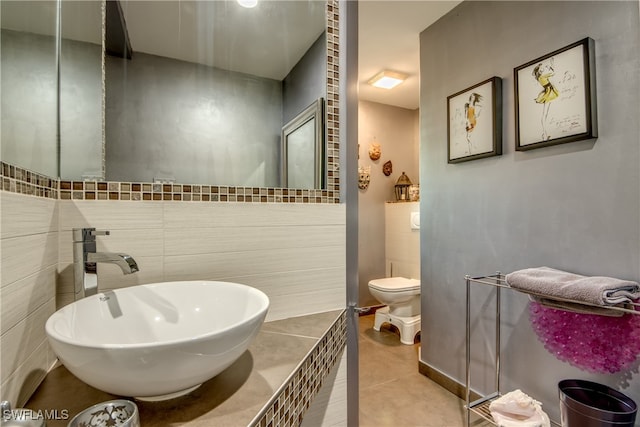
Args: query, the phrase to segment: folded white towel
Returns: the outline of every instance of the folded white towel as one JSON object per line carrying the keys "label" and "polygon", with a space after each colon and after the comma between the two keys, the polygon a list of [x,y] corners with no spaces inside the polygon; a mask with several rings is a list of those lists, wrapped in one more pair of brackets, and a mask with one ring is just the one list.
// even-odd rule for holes
{"label": "folded white towel", "polygon": [[613,305],[631,302],[629,301],[640,299],[640,286],[637,282],[599,276],[588,277],[546,267],[540,267],[521,270],[505,275],[506,282],[513,288],[531,292],[551,298],[556,297],[597,305]]}
{"label": "folded white towel", "polygon": [[495,423],[500,427],[550,427],[550,421],[548,416],[542,409],[541,403],[533,399],[518,389],[506,394],[491,402],[489,406],[489,410]]}

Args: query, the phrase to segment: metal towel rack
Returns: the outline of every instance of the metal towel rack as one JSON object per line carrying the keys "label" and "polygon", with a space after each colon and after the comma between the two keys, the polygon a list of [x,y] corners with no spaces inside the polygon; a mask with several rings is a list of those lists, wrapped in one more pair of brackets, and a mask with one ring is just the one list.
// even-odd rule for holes
{"label": "metal towel rack", "polygon": [[[502,272],[497,272],[492,275],[475,277],[465,276],[466,285],[466,400],[465,408],[467,409],[466,425],[470,426],[470,417],[472,413],[495,425],[489,410],[490,403],[501,396],[500,387],[500,334],[501,292],[503,288],[538,297],[547,300],[592,307],[630,314],[640,315],[640,311],[635,309],[640,307],[640,303],[629,302],[621,306],[607,306],[592,304],[575,300],[549,296],[544,294],[513,288],[508,285]],[[471,397],[471,377],[470,373],[471,351],[471,326],[470,322],[471,312],[471,284],[479,284],[491,286],[496,288],[495,339],[495,391],[472,402]],[[561,426],[556,421],[550,421],[553,426]]]}

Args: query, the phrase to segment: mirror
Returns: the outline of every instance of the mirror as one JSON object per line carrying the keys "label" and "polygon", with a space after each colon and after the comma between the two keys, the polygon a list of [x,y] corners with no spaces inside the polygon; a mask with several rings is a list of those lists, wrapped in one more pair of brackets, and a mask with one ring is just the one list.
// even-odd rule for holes
{"label": "mirror", "polygon": [[[323,0],[287,1],[261,1],[254,9],[244,9],[234,0],[198,1],[183,0],[153,1],[2,1],[2,160],[33,171],[68,180],[107,180],[131,182],[160,182],[199,183],[234,186],[281,187],[281,127],[318,98],[327,97],[327,44],[334,50],[333,37],[327,42],[327,3]],[[132,52],[131,59],[102,55],[104,10],[117,3]],[[334,165],[334,158],[324,150],[323,169]],[[333,171],[323,170],[322,189]],[[21,46],[11,35],[20,36],[25,40]],[[57,73],[56,39],[60,57]],[[20,69],[18,56],[24,64]]]}
{"label": "mirror", "polygon": [[282,182],[284,187],[297,188],[323,188],[323,155],[324,125],[324,99],[320,98],[283,127],[282,134]]}
{"label": "mirror", "polygon": [[104,176],[103,153],[103,127],[102,108],[103,104],[102,51],[102,1],[77,1],[61,1],[60,81],[60,176],[77,180],[101,180]]}
{"label": "mirror", "polygon": [[102,9],[100,1],[59,2],[55,0],[38,1],[2,1],[0,5],[2,20],[1,50],[2,102],[2,161],[52,177],[67,176],[77,179],[102,177]]}
{"label": "mirror", "polygon": [[1,126],[0,131],[2,138],[0,157],[5,162],[53,177],[58,177],[57,147],[57,110],[58,89],[57,76],[57,63],[58,4],[56,0],[34,1],[8,1],[4,0],[0,3],[1,27],[0,42],[1,106]]}
{"label": "mirror", "polygon": [[[199,183],[247,187],[276,187],[287,186],[281,180],[281,134],[283,126],[317,99],[326,97],[326,5],[324,1],[262,1],[253,9],[242,8],[236,1],[147,1],[129,0],[119,2],[125,30],[131,50],[130,60],[120,53],[106,56],[105,92],[106,96],[105,121],[106,180],[113,181]],[[320,188],[323,179],[300,182],[303,188]],[[115,28],[107,22],[107,36]]]}

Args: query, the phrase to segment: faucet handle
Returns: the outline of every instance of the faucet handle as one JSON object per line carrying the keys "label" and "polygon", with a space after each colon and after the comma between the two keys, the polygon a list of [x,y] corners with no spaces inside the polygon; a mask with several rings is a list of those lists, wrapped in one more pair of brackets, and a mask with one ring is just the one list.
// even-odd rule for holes
{"label": "faucet handle", "polygon": [[108,235],[111,233],[107,230],[97,230],[94,228],[75,228],[72,230],[73,234],[73,242],[77,243],[81,242],[85,243],[95,241],[95,236]]}

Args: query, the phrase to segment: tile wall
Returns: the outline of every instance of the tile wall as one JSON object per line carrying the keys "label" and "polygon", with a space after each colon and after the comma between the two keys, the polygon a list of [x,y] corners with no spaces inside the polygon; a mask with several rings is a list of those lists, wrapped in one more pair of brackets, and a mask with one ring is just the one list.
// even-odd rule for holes
{"label": "tile wall", "polygon": [[385,241],[386,277],[397,276],[405,277],[415,279],[420,279],[420,234],[419,229],[411,229],[411,213],[415,212],[419,214],[419,202],[399,202],[397,203],[385,203]]}
{"label": "tile wall", "polygon": [[243,283],[263,290],[271,299],[267,321],[276,320],[316,312],[344,308],[345,245],[345,205],[259,204],[231,204],[143,202],[114,201],[108,203],[60,200],[59,207],[58,307],[73,301],[73,263],[71,229],[75,227],[93,227],[110,231],[111,235],[97,237],[98,251],[121,252],[131,255],[139,265],[140,272],[125,276],[116,265],[98,264],[99,287],[100,291],[153,282],[187,280],[219,280]]}
{"label": "tile wall", "polygon": [[0,380],[0,394],[3,400],[10,400],[13,404],[24,403],[37,387],[56,359],[47,344],[44,327],[46,320],[56,309],[55,287],[58,258],[58,209],[56,200],[44,197],[34,197],[0,190],[0,205],[1,209],[0,248],[1,269],[0,278]]}

